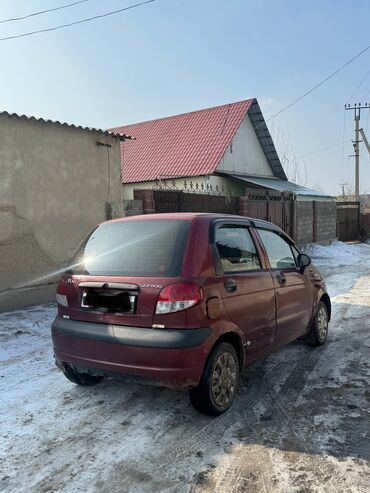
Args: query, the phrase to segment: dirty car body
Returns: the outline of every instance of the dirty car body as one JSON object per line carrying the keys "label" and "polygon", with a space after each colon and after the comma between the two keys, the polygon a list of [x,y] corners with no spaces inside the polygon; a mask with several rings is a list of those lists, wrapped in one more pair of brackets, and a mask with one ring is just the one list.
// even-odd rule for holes
{"label": "dirty car body", "polygon": [[[57,290],[58,314],[52,326],[52,334],[56,364],[73,382],[84,384],[95,383],[103,377],[118,378],[129,375],[155,381],[167,387],[190,390],[193,403],[197,409],[208,414],[219,414],[230,406],[237,388],[239,370],[299,337],[310,335],[318,340],[319,306],[327,324],[330,318],[330,300],[320,273],[310,265],[309,257],[301,254],[294,242],[277,226],[264,221],[243,217],[214,214],[176,213],[137,216],[104,222],[87,237],[74,256],[70,267],[60,279]],[[211,402],[204,405],[203,398]]]}

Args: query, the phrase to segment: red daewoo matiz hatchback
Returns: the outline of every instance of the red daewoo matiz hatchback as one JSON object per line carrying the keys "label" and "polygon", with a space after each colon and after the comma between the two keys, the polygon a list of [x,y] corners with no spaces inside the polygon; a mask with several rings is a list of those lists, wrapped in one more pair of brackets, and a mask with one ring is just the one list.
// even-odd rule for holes
{"label": "red daewoo matiz hatchback", "polygon": [[267,222],[236,216],[188,213],[178,214],[173,213],[137,216],[104,222],[90,234],[78,249],[69,268],[60,280],[57,289],[58,315],[51,327],[56,363],[68,379],[80,385],[91,385],[106,377],[118,378],[125,374],[156,380],[165,386],[189,390],[191,402],[198,411],[212,415],[220,414],[229,408],[237,391],[240,371],[243,367],[303,335],[314,345],[321,345],[326,341],[331,309],[331,303],[321,276],[310,264],[310,258],[300,252],[293,242],[279,227]]}

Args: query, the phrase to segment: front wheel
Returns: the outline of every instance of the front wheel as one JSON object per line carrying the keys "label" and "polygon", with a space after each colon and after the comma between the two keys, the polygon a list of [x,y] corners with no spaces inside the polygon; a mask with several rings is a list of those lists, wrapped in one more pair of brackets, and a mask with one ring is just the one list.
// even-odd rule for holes
{"label": "front wheel", "polygon": [[235,348],[226,341],[217,345],[213,350],[206,364],[200,383],[196,388],[189,391],[190,399],[193,406],[196,410],[204,414],[215,416],[219,415],[226,411],[231,405],[234,399],[239,383],[239,360]]}
{"label": "front wheel", "polygon": [[315,317],[310,331],[307,337],[309,344],[316,346],[321,346],[327,341],[328,331],[329,318],[328,311],[326,305],[323,301],[320,301],[318,305]]}

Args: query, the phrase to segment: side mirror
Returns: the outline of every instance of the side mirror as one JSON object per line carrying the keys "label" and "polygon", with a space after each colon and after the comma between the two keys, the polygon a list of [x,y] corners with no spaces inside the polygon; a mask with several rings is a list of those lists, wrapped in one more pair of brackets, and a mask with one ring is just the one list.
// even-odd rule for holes
{"label": "side mirror", "polygon": [[308,255],[304,254],[299,254],[297,259],[298,263],[298,265],[300,268],[301,273],[303,273],[306,267],[310,265],[311,263],[311,259]]}

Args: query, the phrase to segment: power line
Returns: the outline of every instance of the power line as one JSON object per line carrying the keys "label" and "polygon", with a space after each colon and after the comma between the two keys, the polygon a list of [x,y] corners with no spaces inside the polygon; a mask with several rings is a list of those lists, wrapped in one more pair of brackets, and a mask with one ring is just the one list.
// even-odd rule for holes
{"label": "power line", "polygon": [[313,87],[301,96],[299,97],[266,120],[266,122],[271,120],[287,110],[307,96],[313,92],[320,87],[337,74],[358,58],[368,50],[370,49],[370,45],[369,45],[353,57],[343,65],[336,70],[327,77],[318,83]]}
{"label": "power line", "polygon": [[370,95],[370,89],[366,94],[361,100],[361,102],[364,101],[366,102],[366,98]]}
{"label": "power line", "polygon": [[53,8],[36,12],[29,14],[23,16],[10,18],[2,20],[0,20],[0,24],[5,23],[22,20],[29,18],[47,13],[56,11],[68,8],[76,5],[79,4],[88,2],[90,0],[80,0],[72,3]]}
{"label": "power line", "polygon": [[340,146],[346,143],[351,141],[351,139],[346,139],[348,140],[344,140],[336,144],[331,145],[309,153],[305,155],[301,156],[300,156],[296,159],[302,159],[312,155],[320,153]]}
{"label": "power line", "polygon": [[350,97],[348,99],[346,102],[346,104],[350,101],[360,88],[370,73],[370,68],[362,79],[357,87]]}
{"label": "power line", "polygon": [[68,27],[88,22],[94,20],[102,18],[126,11],[155,1],[157,0],[146,0],[146,1],[139,3],[131,5],[127,7],[112,11],[101,14],[88,18],[81,19],[81,20],[49,28],[43,29],[6,37],[0,38],[0,41],[4,41],[30,36],[41,33],[54,31]]}

